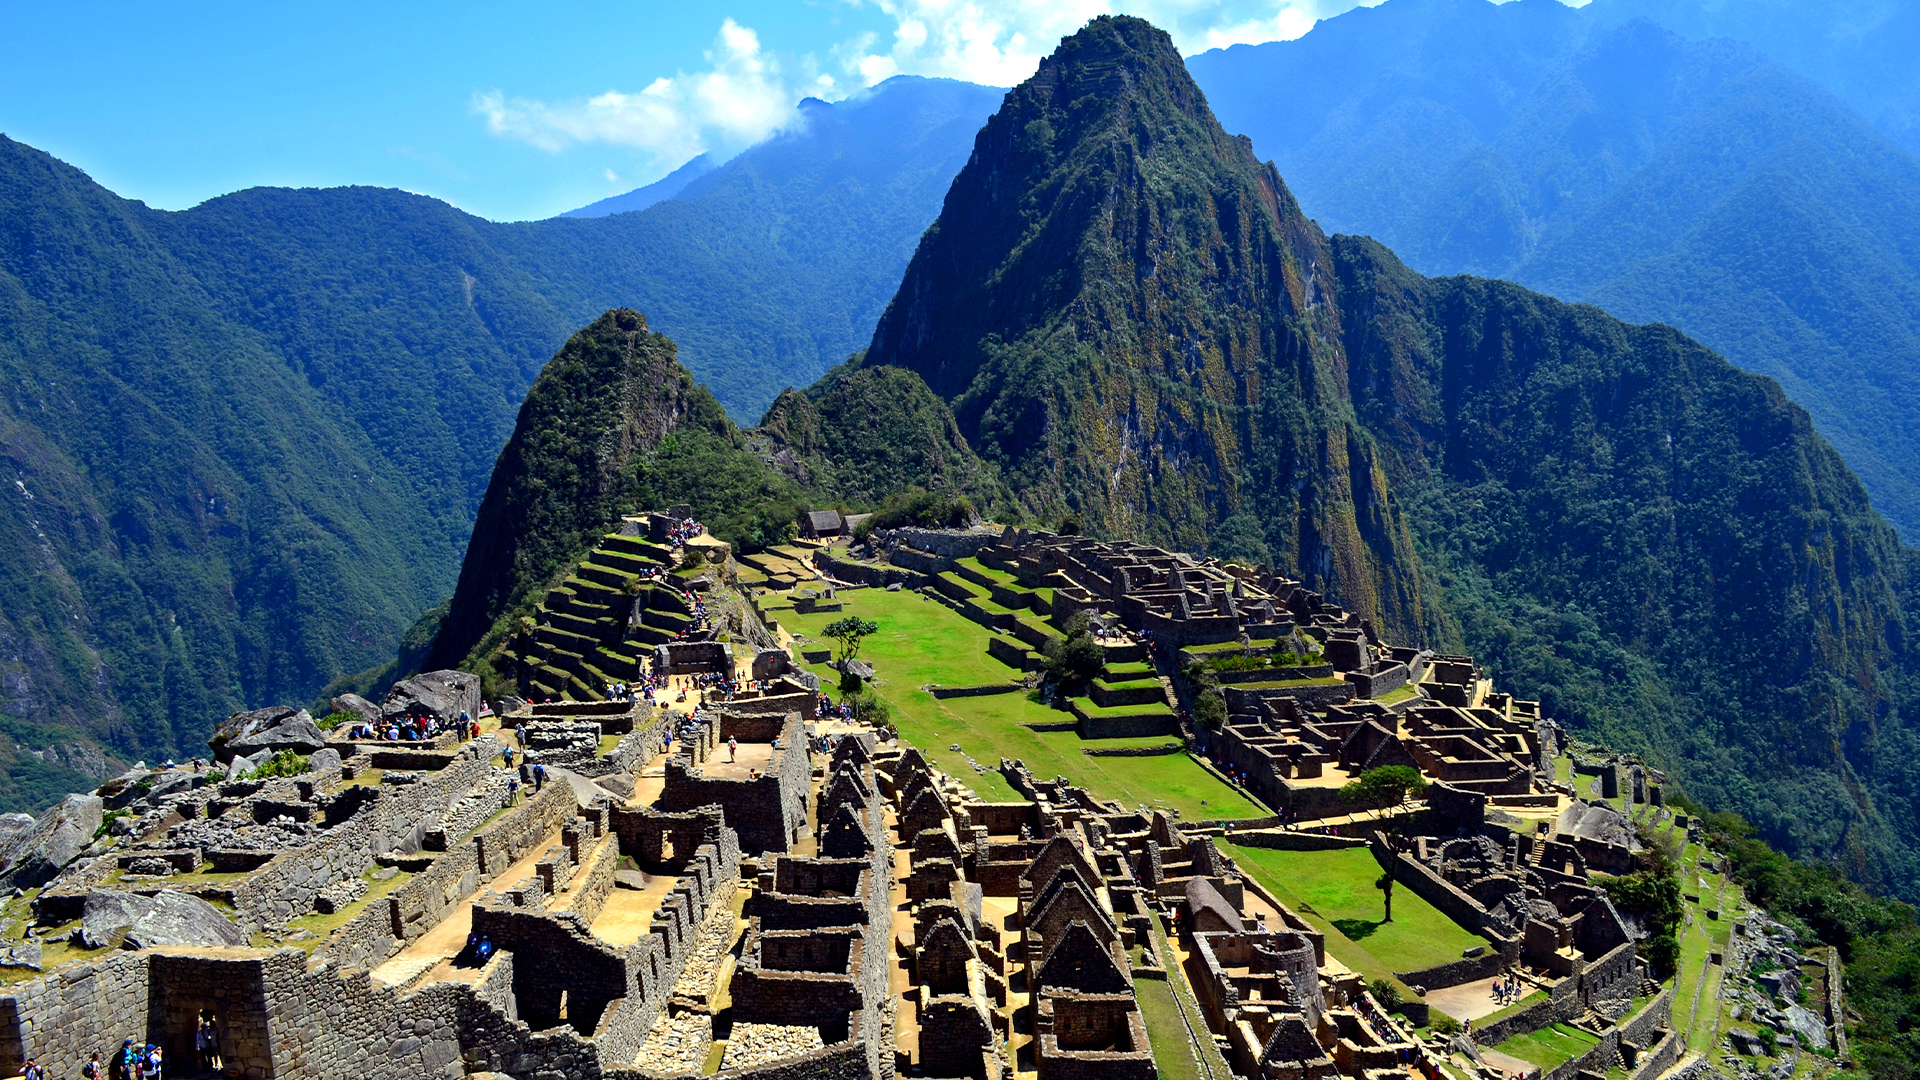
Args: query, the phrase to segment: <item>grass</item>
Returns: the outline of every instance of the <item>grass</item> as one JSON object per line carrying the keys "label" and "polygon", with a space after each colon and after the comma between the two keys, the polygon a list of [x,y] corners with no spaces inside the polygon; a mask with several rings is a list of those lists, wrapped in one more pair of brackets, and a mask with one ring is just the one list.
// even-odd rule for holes
{"label": "grass", "polygon": [[1202,1074],[1193,1054],[1191,1042],[1172,989],[1165,980],[1141,978],[1135,982],[1136,996],[1147,1032],[1157,1073],[1163,1080],[1201,1080]]}
{"label": "grass", "polygon": [[[1488,942],[1458,925],[1402,884],[1394,889],[1394,922],[1382,922],[1382,893],[1373,885],[1382,872],[1368,849],[1363,847],[1326,851],[1287,851],[1234,846],[1234,859],[1281,899],[1292,901],[1297,910],[1308,908],[1326,920],[1342,938],[1378,958],[1389,958],[1395,971],[1413,971],[1459,960],[1465,950]],[[1338,944],[1330,938],[1327,948],[1338,953]]]}
{"label": "grass", "polygon": [[1557,1023],[1533,1032],[1508,1038],[1494,1049],[1540,1066],[1544,1069],[1551,1069],[1588,1051],[1600,1042],[1597,1036],[1565,1024]]}
{"label": "grass", "polygon": [[[875,691],[893,707],[893,721],[905,739],[921,749],[933,764],[965,783],[988,801],[1016,801],[1021,798],[991,766],[1004,757],[1020,760],[1039,778],[1065,776],[1102,798],[1178,810],[1186,820],[1264,817],[1269,812],[1212,775],[1185,754],[1136,758],[1091,757],[1080,752],[1088,746],[1125,746],[1130,740],[1087,742],[1071,731],[1037,732],[1023,725],[1071,723],[1073,716],[1012,694],[938,700],[920,688],[928,684],[965,686],[1007,682],[1008,668],[984,652],[992,633],[942,605],[913,593],[864,589],[840,592],[844,613],[805,615],[782,609],[777,614],[781,624],[817,640],[827,623],[848,614],[875,620],[880,629],[863,644],[860,657],[876,667]],[[812,667],[831,686],[837,676],[823,663]],[[968,753],[990,770],[977,775],[966,761]],[[1145,740],[1147,746],[1167,741],[1160,738]]]}
{"label": "grass", "polygon": [[1412,684],[1404,684],[1373,699],[1383,704],[1392,705],[1416,697],[1418,692]]}

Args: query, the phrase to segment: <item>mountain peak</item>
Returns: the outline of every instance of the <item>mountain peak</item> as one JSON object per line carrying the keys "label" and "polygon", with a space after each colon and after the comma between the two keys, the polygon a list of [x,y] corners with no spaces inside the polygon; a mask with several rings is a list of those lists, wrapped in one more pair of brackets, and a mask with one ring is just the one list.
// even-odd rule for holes
{"label": "mountain peak", "polygon": [[912,369],[951,404],[965,439],[1021,492],[1028,512],[1043,519],[1072,512],[1093,532],[1204,550],[1222,523],[1241,515],[1263,522],[1260,548],[1315,587],[1338,590],[1347,606],[1399,626],[1418,621],[1411,549],[1361,447],[1349,445],[1338,311],[1324,288],[1330,263],[1324,237],[1303,216],[1276,172],[1220,127],[1167,34],[1137,18],[1103,16],[1065,40],[990,118],[877,328],[865,363]]}

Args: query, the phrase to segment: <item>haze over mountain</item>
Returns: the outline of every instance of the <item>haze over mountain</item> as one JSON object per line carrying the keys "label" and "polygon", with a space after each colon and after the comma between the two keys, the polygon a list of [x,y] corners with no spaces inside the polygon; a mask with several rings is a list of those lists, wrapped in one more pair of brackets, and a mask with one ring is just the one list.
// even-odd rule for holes
{"label": "haze over mountain", "polygon": [[636,304],[679,336],[682,356],[731,410],[757,414],[787,384],[808,382],[861,346],[998,90],[901,77],[847,103],[808,103],[805,127],[753,148],[645,212],[498,225],[426,198],[383,189],[247,190],[172,214],[120,199],[43,152],[0,138],[0,342],[0,456],[6,493],[0,521],[0,775],[0,809],[37,808],[109,767],[100,749],[126,760],[194,753],[215,721],[242,706],[309,699],[329,679],[388,659],[404,627],[451,591],[476,508],[526,387],[570,332],[610,306]]}
{"label": "haze over mountain", "polygon": [[612,196],[557,216],[579,218],[592,218],[643,210],[657,203],[677,196],[693,181],[713,171],[718,165],[710,153],[703,153],[691,159],[658,181],[619,195]]}
{"label": "haze over mountain", "polygon": [[[1601,307],[1625,319],[1676,324],[1745,368],[1777,378],[1865,481],[1877,507],[1912,538],[1920,530],[1920,163],[1834,96],[1744,45],[1724,40],[1689,41],[1644,21],[1618,22],[1627,4],[1601,2],[1576,11],[1551,0],[1392,0],[1325,21],[1300,40],[1202,53],[1191,66],[1228,129],[1249,133],[1260,156],[1272,156],[1310,214],[1329,230],[1371,234],[1426,273],[1487,273]],[[1819,5],[1789,5],[1797,28],[1830,17],[1828,41],[1846,13]],[[1690,24],[1729,29],[1744,24],[1701,17]],[[1774,10],[1758,2],[1724,5],[1727,11]]]}

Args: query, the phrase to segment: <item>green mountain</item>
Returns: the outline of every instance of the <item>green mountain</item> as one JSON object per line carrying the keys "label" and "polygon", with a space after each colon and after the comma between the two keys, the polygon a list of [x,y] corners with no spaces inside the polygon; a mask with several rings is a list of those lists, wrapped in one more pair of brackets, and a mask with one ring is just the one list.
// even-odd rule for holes
{"label": "green mountain", "polygon": [[1847,45],[1842,30],[1913,18],[1920,4],[1789,5],[1758,1],[1644,6],[1622,0],[1573,9],[1548,0],[1497,5],[1477,0],[1392,0],[1325,21],[1299,40],[1202,53],[1191,66],[1225,125],[1251,136],[1260,155],[1272,155],[1307,209],[1328,230],[1372,234],[1424,273],[1475,273],[1507,278],[1569,300],[1595,303],[1624,318],[1674,324],[1744,368],[1774,377],[1805,408],[1866,484],[1876,506],[1911,540],[1920,532],[1920,385],[1912,375],[1920,349],[1920,161],[1840,100],[1747,45],[1725,40],[1689,41],[1624,13],[1642,8],[1662,23],[1751,29],[1773,47],[1781,35],[1757,29],[1771,18],[1803,29],[1807,50],[1892,49],[1911,80],[1906,40],[1875,34]]}
{"label": "green mountain", "polygon": [[1746,814],[1770,838],[1804,855],[1837,859],[1859,879],[1920,893],[1910,618],[1916,557],[1869,505],[1863,487],[1780,389],[1666,326],[1637,326],[1500,281],[1422,278],[1372,240],[1326,236],[1302,215],[1276,172],[1220,128],[1167,37],[1139,19],[1099,18],[1064,43],[989,121],[879,325],[863,363],[911,370],[952,407],[961,434],[1005,476],[1033,515],[1077,512],[1092,531],[1196,545],[1214,532],[1265,545],[1275,563],[1387,624],[1389,637],[1482,656],[1503,686],[1544,699],[1550,714],[1666,763],[1707,803]]}
{"label": "green mountain", "polygon": [[782,394],[762,428],[743,433],[676,357],[678,348],[636,311],[616,308],[575,334],[547,364],[530,390],[482,501],[451,605],[417,668],[461,666],[486,673],[494,650],[516,631],[519,622],[625,514],[684,504],[717,536],[745,550],[792,539],[798,514],[809,505],[875,505],[892,493],[918,488],[990,501],[1003,496],[992,471],[969,450],[945,406],[912,374],[888,368],[837,369],[808,392]]}
{"label": "green mountain", "polygon": [[1223,521],[1255,521],[1274,557],[1364,614],[1410,634],[1427,623],[1423,586],[1400,508],[1387,492],[1376,446],[1354,420],[1346,389],[1337,310],[1326,302],[1332,256],[1274,171],[1218,126],[1164,34],[1137,19],[1099,19],[1066,41],[990,118],[876,330],[864,363],[912,370],[952,405],[962,434],[1020,495],[1027,513],[1048,521],[1073,512],[1092,530],[1199,550]]}
{"label": "green mountain", "polygon": [[35,809],[133,759],[196,753],[214,722],[237,708],[310,699],[329,679],[386,661],[409,624],[452,592],[477,509],[526,388],[573,330],[613,306],[643,306],[681,338],[685,363],[716,387],[719,406],[753,416],[787,384],[808,382],[862,345],[998,90],[903,77],[841,104],[807,103],[804,126],[747,151],[643,212],[514,224],[486,222],[424,197],[380,189],[247,190],[174,214],[118,198],[47,154],[0,137],[0,500],[0,809]]}

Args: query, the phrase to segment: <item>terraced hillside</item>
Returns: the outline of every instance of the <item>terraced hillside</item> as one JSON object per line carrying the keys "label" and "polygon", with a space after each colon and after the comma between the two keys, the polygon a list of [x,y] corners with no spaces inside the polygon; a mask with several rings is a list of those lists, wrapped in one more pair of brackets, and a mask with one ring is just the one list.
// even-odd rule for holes
{"label": "terraced hillside", "polygon": [[497,670],[517,670],[521,692],[537,699],[603,700],[608,682],[636,679],[643,671],[645,654],[655,645],[669,641],[694,624],[693,612],[681,590],[689,572],[700,568],[684,564],[674,550],[640,536],[615,533],[604,536],[559,586],[550,589],[518,633],[503,648]]}

